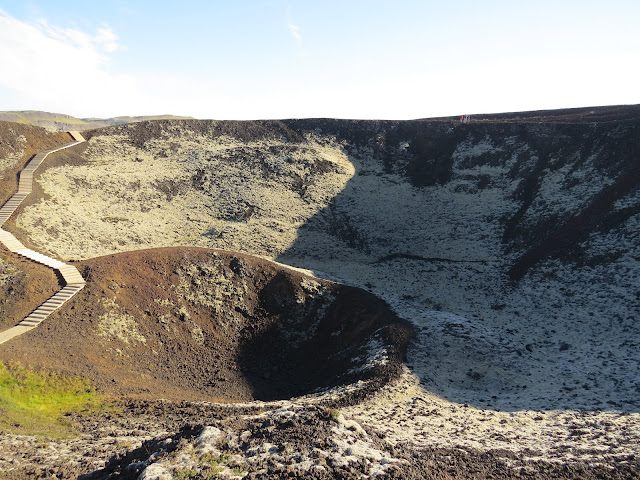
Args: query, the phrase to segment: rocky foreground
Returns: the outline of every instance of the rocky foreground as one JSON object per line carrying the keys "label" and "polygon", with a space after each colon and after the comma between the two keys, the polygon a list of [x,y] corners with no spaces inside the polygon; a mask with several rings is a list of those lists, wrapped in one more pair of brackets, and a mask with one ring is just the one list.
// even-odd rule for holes
{"label": "rocky foreground", "polygon": [[[583,461],[531,460],[526,452],[433,444],[419,449],[407,442],[397,443],[383,433],[342,412],[340,408],[327,408],[305,400],[272,405],[256,404],[227,407],[202,403],[145,402],[131,400],[122,405],[122,414],[88,418],[74,418],[83,434],[79,438],[58,442],[7,435],[2,436],[2,468],[6,478],[159,479],[186,478],[342,478],[349,479],[372,478],[401,479],[515,479],[622,479],[637,478],[640,468],[636,456],[609,458],[604,462]],[[387,421],[388,427],[401,422]]]}
{"label": "rocky foreground", "polygon": [[[122,414],[100,419],[76,418],[83,438],[39,447],[38,440],[3,436],[0,468],[17,472],[10,475],[110,478],[280,478],[633,478],[639,476],[640,414],[639,294],[640,263],[637,234],[640,223],[640,122],[637,107],[616,108],[479,117],[466,125],[447,119],[406,122],[315,120],[268,122],[158,121],[89,131],[89,141],[81,148],[56,155],[36,179],[38,190],[8,227],[25,243],[58,258],[78,261],[94,291],[19,341],[0,348],[0,359],[32,357],[50,342],[64,342],[73,330],[93,347],[74,358],[63,357],[55,365],[94,379],[101,387],[126,396]],[[264,396],[264,387],[294,373],[298,361],[265,375],[238,362],[241,340],[227,343],[228,361],[218,364],[211,349],[196,382],[185,358],[196,358],[221,331],[216,324],[225,319],[247,327],[258,312],[278,325],[277,302],[254,301],[249,312],[235,309],[257,291],[247,289],[227,259],[215,275],[187,253],[183,264],[169,268],[139,249],[178,246],[204,247],[256,255],[307,270],[289,277],[325,285],[319,277],[366,290],[385,301],[397,325],[408,325],[413,335],[405,356],[392,356],[394,344],[359,335],[357,368],[339,381],[313,384],[296,391]],[[139,278],[117,276],[119,262],[143,273]],[[301,304],[318,293],[301,287]],[[224,399],[245,402],[226,406],[205,402]],[[17,156],[21,141],[14,141],[8,151]],[[120,361],[123,375],[108,375]],[[171,357],[180,365],[171,378]],[[20,304],[8,293],[9,304]]]}

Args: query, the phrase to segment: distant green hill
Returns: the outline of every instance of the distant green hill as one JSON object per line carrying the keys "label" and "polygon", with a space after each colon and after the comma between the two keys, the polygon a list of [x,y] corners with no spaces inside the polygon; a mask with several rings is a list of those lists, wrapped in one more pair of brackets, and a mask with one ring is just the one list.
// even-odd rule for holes
{"label": "distant green hill", "polygon": [[0,112],[0,120],[39,126],[51,130],[75,130],[79,131],[103,127],[113,125],[144,121],[145,120],[168,119],[191,119],[194,117],[188,117],[169,115],[143,116],[123,116],[105,119],[97,118],[77,118],[69,115],[39,111],[30,111],[4,111]]}

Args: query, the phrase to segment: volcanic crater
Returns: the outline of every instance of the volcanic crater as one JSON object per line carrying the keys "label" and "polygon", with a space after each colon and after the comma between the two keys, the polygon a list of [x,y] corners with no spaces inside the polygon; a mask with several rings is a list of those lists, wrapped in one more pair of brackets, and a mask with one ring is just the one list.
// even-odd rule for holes
{"label": "volcanic crater", "polygon": [[44,353],[27,362],[39,367],[84,374],[105,391],[147,398],[236,401],[285,399],[367,379],[377,387],[398,374],[412,330],[409,323],[396,317],[384,302],[365,290],[325,281],[256,257],[200,248],[162,248],[105,256],[85,261],[78,265],[89,284],[69,308],[55,313],[51,320],[27,337],[17,339],[3,350],[3,356],[14,358],[24,342]]}
{"label": "volcanic crater", "polygon": [[[640,105],[479,116],[464,124],[453,118],[406,121],[361,121],[320,119],[244,122],[186,120],[145,122],[85,132],[86,143],[51,156],[34,178],[34,191],[4,226],[28,246],[77,266],[88,283],[84,290],[37,328],[1,346],[0,359],[90,378],[99,389],[126,398],[124,414],[79,420],[85,431],[79,452],[96,452],[94,466],[77,463],[74,473],[101,468],[122,435],[154,440],[116,459],[96,479],[121,468],[125,478],[138,478],[143,466],[177,476],[190,465],[203,475],[207,467],[191,454],[207,444],[235,460],[228,468],[246,468],[249,478],[275,478],[293,473],[307,479],[312,464],[321,478],[362,478],[372,465],[386,478],[637,478],[640,439],[639,266],[637,233],[640,227]],[[32,275],[8,255],[0,264],[2,317],[20,318],[27,292],[33,302],[55,288],[55,278]],[[35,149],[57,143],[47,135],[8,126],[0,135],[14,139],[0,147],[6,160],[0,192],[7,197],[15,186],[15,174]],[[23,439],[0,464],[27,463]],[[34,470],[42,465],[41,451],[34,448],[29,461]],[[73,451],[48,463],[57,465],[79,456]],[[178,440],[183,428],[200,437]],[[181,442],[179,458],[165,449]]]}

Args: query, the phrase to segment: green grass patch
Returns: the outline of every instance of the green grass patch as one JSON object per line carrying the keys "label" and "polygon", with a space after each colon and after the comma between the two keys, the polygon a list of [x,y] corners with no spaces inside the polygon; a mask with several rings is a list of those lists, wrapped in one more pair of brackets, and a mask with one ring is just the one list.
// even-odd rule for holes
{"label": "green grass patch", "polygon": [[327,409],[326,411],[330,418],[332,420],[339,423],[340,416],[341,414],[339,410],[335,409]]}
{"label": "green grass patch", "polygon": [[214,455],[210,453],[206,453],[200,456],[200,462],[208,465],[212,467],[217,467],[223,464],[228,462],[231,458],[231,454],[225,453],[218,455]]}
{"label": "green grass patch", "polygon": [[194,469],[188,468],[179,468],[173,472],[173,478],[177,480],[185,480],[194,478],[198,476],[198,471]]}
{"label": "green grass patch", "polygon": [[0,432],[8,432],[18,434],[35,435],[50,438],[60,438],[70,436],[74,433],[72,425],[64,416],[72,413],[93,414],[115,409],[104,396],[98,393],[88,380],[49,372],[37,372],[26,368],[17,363],[4,364],[0,361]]}

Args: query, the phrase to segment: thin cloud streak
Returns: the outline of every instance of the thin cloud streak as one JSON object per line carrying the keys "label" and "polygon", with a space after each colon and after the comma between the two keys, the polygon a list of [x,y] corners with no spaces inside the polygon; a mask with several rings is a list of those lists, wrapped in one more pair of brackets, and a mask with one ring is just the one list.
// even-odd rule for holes
{"label": "thin cloud streak", "polygon": [[109,53],[112,53],[122,48],[122,47],[118,42],[118,36],[112,31],[110,27],[106,26],[98,29],[97,34],[94,39],[97,43],[101,45],[104,50]]}
{"label": "thin cloud streak", "polygon": [[290,33],[297,43],[301,43],[302,41],[302,36],[300,32],[300,27],[293,21],[290,9],[287,12],[287,22]]}

